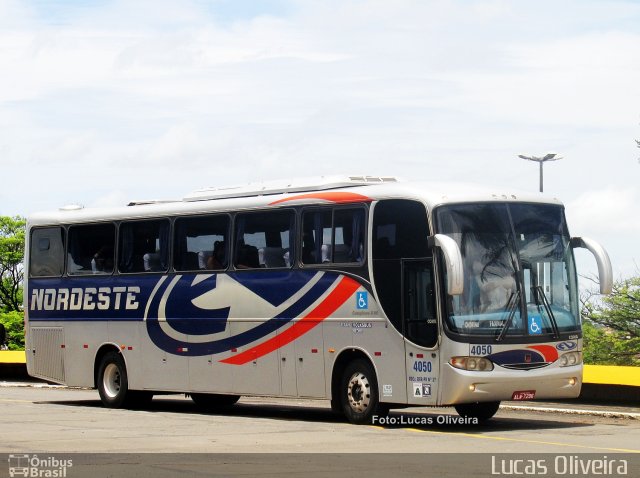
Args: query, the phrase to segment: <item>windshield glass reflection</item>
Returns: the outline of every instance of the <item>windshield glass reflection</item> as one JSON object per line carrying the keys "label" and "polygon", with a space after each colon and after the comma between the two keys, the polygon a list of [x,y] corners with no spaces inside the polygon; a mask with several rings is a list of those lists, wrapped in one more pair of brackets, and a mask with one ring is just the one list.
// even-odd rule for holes
{"label": "windshield glass reflection", "polygon": [[498,341],[510,336],[557,335],[561,332],[579,330],[579,321],[577,307],[575,270],[562,208],[554,205],[493,203],[489,204],[468,204],[440,207],[436,212],[437,232],[446,234],[457,242],[461,250],[465,275],[464,294],[455,297],[447,296],[447,325],[451,331],[462,334],[481,335],[494,335]]}

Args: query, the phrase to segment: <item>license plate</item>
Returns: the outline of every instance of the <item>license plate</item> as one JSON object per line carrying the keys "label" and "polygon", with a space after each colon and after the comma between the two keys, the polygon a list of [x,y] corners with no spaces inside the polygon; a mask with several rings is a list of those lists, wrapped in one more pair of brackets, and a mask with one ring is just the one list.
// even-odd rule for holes
{"label": "license plate", "polygon": [[512,396],[512,400],[516,401],[529,400],[533,400],[535,397],[535,390],[530,390],[526,391],[518,391],[514,392]]}

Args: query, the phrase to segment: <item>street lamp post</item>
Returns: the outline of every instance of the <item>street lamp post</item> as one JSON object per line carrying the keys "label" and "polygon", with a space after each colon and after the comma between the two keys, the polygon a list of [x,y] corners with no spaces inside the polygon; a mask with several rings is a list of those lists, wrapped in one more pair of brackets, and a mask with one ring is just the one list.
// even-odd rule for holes
{"label": "street lamp post", "polygon": [[543,192],[543,164],[548,161],[556,161],[563,158],[554,153],[548,153],[542,157],[529,156],[521,154],[517,156],[526,160],[537,162],[539,163],[539,172],[540,192]]}

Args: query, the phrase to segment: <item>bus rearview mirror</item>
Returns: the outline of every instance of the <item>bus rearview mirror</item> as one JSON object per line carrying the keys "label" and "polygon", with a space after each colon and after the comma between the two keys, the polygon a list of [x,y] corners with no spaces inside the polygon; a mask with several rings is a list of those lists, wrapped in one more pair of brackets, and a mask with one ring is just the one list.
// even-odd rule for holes
{"label": "bus rearview mirror", "polygon": [[611,294],[613,283],[613,274],[610,259],[605,249],[597,242],[588,238],[582,237],[573,237],[570,243],[573,248],[586,248],[592,253],[596,260],[598,270],[600,290],[600,294]]}
{"label": "bus rearview mirror", "polygon": [[442,234],[438,234],[429,237],[429,243],[430,247],[438,247],[443,253],[447,275],[447,292],[451,295],[461,295],[464,289],[463,274],[463,264],[460,249],[457,243],[451,238]]}

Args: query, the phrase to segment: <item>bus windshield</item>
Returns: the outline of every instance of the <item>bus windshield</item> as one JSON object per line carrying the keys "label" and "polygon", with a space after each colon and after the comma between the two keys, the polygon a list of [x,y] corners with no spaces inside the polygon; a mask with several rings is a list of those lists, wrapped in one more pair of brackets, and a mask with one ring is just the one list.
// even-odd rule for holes
{"label": "bus windshield", "polygon": [[579,331],[580,327],[577,302],[577,282],[572,251],[562,206],[543,204],[482,203],[441,206],[435,212],[438,232],[453,238],[459,244],[464,266],[464,293],[447,300],[446,325],[450,331],[461,335],[492,336],[498,341],[511,337],[534,339]]}

